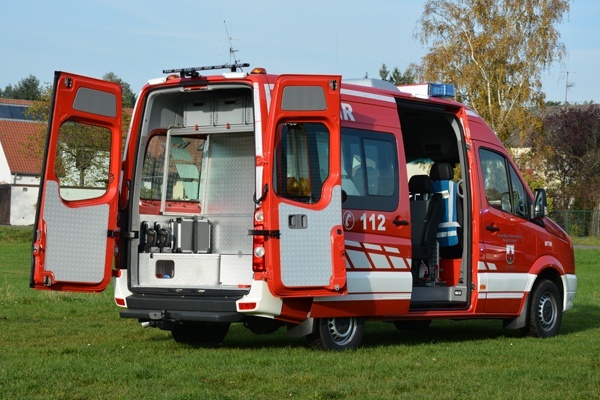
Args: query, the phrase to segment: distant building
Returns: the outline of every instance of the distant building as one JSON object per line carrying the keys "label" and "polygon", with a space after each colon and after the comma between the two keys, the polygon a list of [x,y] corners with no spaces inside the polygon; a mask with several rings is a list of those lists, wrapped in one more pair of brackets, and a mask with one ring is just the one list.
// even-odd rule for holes
{"label": "distant building", "polygon": [[23,113],[33,102],[24,100],[16,100],[0,98],[0,224],[21,225],[30,225],[34,223],[41,171],[42,159],[41,154],[37,154],[28,147],[28,136],[35,134],[41,126]]}

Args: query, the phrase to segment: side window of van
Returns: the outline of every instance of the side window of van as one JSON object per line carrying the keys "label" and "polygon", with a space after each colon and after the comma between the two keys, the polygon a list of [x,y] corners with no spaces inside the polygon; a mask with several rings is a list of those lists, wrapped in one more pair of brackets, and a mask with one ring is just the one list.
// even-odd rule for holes
{"label": "side window of van", "polygon": [[397,208],[399,192],[396,141],[393,135],[385,133],[343,128],[342,133],[342,188],[347,196],[343,208],[376,210],[383,211],[392,211]]}
{"label": "side window of van", "polygon": [[514,210],[514,214],[521,217],[527,218],[527,207],[528,203],[527,201],[526,192],[523,183],[519,179],[516,172],[513,167],[509,163],[509,168],[510,172],[512,188],[512,197]]}
{"label": "side window of van", "polygon": [[487,200],[491,206],[502,211],[526,218],[527,202],[526,191],[516,172],[512,166],[504,156],[498,153],[488,150],[480,149],[480,160]]}

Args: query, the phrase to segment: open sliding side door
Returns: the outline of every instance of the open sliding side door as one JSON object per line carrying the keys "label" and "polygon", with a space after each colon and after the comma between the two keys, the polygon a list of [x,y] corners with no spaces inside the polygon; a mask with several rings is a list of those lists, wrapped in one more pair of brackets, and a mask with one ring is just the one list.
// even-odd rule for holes
{"label": "open sliding side door", "polygon": [[55,72],[54,91],[48,127],[48,133],[37,208],[30,282],[31,288],[76,291],[101,291],[110,283],[115,244],[119,177],[121,161],[121,85],[109,82],[61,72]]}
{"label": "open sliding side door", "polygon": [[273,89],[266,134],[270,152],[269,160],[265,169],[265,181],[270,187],[265,197],[265,226],[269,236],[265,243],[265,256],[269,271],[269,287],[274,294],[282,297],[339,295],[347,293],[342,220],[342,201],[340,147],[340,92],[341,76],[282,75],[277,80]]}

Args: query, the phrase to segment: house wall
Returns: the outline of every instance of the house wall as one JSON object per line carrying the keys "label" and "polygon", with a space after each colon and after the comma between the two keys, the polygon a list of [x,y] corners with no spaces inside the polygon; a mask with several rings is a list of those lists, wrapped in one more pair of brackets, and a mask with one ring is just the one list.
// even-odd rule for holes
{"label": "house wall", "polygon": [[0,142],[0,184],[3,183],[9,184],[12,183],[11,180],[11,173],[6,156],[2,147],[2,145]]}
{"label": "house wall", "polygon": [[35,220],[36,206],[38,199],[39,185],[23,184],[11,185],[10,225],[33,225]]}

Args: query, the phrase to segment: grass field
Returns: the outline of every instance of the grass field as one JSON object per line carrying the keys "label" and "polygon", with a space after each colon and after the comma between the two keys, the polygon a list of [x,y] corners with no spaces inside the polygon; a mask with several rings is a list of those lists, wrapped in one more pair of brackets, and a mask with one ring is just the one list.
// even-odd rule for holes
{"label": "grass field", "polygon": [[234,326],[220,348],[196,348],[175,344],[168,332],[142,328],[134,321],[120,319],[110,291],[97,295],[39,292],[28,289],[29,261],[29,233],[22,239],[9,239],[2,228],[0,234],[0,399],[290,399],[393,399],[397,398],[476,399],[600,399],[600,250],[576,249],[579,286],[574,309],[564,314],[561,335],[547,340],[520,337],[517,332],[502,330],[500,321],[435,321],[427,332],[399,332],[389,323],[368,323],[362,346],[358,350],[341,353],[317,351],[306,348],[303,339],[288,338],[283,330],[271,335],[255,335],[240,326]]}

